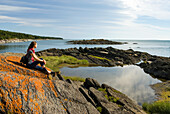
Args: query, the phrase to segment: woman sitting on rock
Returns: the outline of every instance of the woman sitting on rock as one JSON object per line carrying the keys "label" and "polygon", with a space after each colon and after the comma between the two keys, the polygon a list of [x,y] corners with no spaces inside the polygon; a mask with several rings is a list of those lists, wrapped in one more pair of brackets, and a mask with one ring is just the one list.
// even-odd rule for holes
{"label": "woman sitting on rock", "polygon": [[[46,73],[49,75],[52,74],[50,75],[55,76],[55,72],[50,72],[52,71],[47,70],[45,66],[46,62],[44,59],[40,58],[37,57],[35,53],[35,50],[33,49],[37,48],[37,42],[33,41],[32,41],[27,50],[27,54],[26,54],[28,61],[28,63],[26,65],[27,67],[32,69],[33,68],[37,69]],[[38,66],[39,62],[41,66]],[[35,62],[34,60],[35,58]]]}

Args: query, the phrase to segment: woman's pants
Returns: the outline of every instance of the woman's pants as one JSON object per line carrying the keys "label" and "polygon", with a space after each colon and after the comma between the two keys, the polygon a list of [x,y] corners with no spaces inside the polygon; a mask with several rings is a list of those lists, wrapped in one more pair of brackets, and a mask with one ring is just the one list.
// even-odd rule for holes
{"label": "woman's pants", "polygon": [[[42,66],[46,64],[43,63],[45,62],[35,61],[29,64],[27,64],[27,67],[33,69],[34,68],[38,70],[43,71],[47,73],[48,73],[47,69],[42,67]],[[41,66],[38,66],[39,62]],[[42,58],[39,59],[44,60]]]}

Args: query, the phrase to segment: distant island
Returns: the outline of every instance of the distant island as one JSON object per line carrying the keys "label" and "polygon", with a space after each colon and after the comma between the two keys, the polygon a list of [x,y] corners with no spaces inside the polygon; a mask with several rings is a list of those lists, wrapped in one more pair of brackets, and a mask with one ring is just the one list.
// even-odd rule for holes
{"label": "distant island", "polygon": [[69,41],[66,43],[75,44],[89,44],[102,45],[118,45],[127,44],[127,42],[119,42],[113,41],[102,39],[92,39],[90,40],[75,40]]}
{"label": "distant island", "polygon": [[0,43],[16,42],[19,42],[33,40],[46,39],[50,39],[63,40],[63,38],[58,37],[54,37],[40,36],[28,34],[23,33],[13,32],[2,30],[0,30]]}

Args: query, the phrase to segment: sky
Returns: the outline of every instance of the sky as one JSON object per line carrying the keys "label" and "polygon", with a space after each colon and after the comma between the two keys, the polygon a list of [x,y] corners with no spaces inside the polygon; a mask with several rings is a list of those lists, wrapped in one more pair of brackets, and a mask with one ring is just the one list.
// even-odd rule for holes
{"label": "sky", "polygon": [[86,38],[90,39],[95,38],[118,39],[124,39],[147,40],[170,40],[170,0],[0,0],[0,29],[3,30],[26,33],[37,35],[46,36],[61,37],[65,39],[77,39]]}

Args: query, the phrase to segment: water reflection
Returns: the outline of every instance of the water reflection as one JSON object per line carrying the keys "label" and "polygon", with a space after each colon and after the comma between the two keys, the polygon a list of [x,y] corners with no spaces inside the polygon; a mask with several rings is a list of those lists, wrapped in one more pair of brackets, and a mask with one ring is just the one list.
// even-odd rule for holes
{"label": "water reflection", "polygon": [[147,74],[140,68],[138,66],[130,65],[131,66],[119,67],[88,67],[70,68],[66,67],[61,69],[61,71],[63,75],[72,76],[76,76],[85,77],[83,78],[89,77],[97,79],[99,83],[103,83],[107,84],[120,91],[124,93],[132,99],[134,100],[140,105],[144,102],[151,102],[155,100],[155,96],[156,97],[154,92],[149,85],[160,82],[162,82],[157,79],[152,78],[151,76]]}

